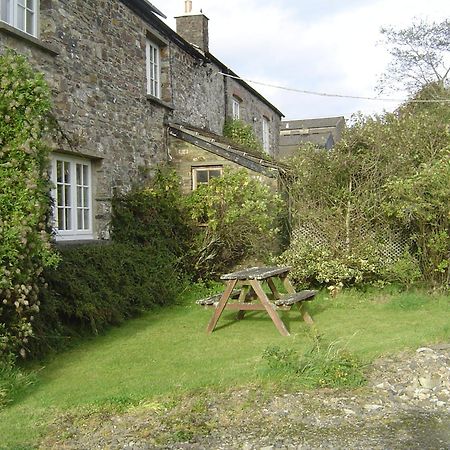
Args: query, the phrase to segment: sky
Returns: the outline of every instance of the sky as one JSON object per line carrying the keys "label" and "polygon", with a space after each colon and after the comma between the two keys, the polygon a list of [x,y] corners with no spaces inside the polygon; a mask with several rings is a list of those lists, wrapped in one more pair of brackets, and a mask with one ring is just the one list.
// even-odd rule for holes
{"label": "sky", "polygon": [[[244,79],[288,88],[333,94],[368,97],[377,97],[376,86],[390,59],[380,33],[381,26],[407,27],[416,19],[424,19],[437,22],[450,18],[450,0],[193,0],[193,12],[202,11],[209,19],[210,52]],[[357,99],[337,98],[303,94],[250,83],[285,115],[286,119],[297,119],[338,116],[349,118],[355,113],[374,114],[395,109],[399,102],[374,101]],[[175,30],[175,17],[184,13],[184,0],[149,0],[169,18],[165,22]],[[406,99],[405,92],[396,92],[387,96],[396,99]]]}

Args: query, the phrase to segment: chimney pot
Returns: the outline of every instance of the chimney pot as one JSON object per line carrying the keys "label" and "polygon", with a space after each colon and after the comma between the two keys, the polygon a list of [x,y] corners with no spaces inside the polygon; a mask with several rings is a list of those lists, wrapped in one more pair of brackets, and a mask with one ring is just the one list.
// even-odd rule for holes
{"label": "chimney pot", "polygon": [[185,12],[186,14],[190,14],[192,11],[192,0],[185,0]]}

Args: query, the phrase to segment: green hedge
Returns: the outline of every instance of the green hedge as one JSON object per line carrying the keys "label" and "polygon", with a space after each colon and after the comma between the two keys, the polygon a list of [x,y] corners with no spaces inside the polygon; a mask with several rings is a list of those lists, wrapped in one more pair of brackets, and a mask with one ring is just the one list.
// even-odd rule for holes
{"label": "green hedge", "polygon": [[41,356],[49,351],[65,348],[76,336],[95,335],[111,325],[118,324],[128,318],[157,306],[168,305],[176,300],[180,284],[173,267],[173,259],[164,247],[138,246],[120,243],[101,244],[64,247],[60,249],[61,261],[57,269],[47,270],[45,274],[47,286],[40,290],[40,313],[36,316],[34,324],[35,338],[30,344],[33,356]]}

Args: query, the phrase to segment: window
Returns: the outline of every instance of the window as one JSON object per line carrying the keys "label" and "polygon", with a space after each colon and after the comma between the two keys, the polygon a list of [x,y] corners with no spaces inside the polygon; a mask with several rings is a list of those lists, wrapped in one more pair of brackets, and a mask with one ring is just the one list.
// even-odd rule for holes
{"label": "window", "polygon": [[37,29],[38,3],[39,0],[0,0],[0,16],[1,20],[22,31],[34,36],[37,36]]}
{"label": "window", "polygon": [[263,143],[263,148],[266,153],[270,154],[270,123],[268,118],[264,116],[263,115],[262,122]]}
{"label": "window", "polygon": [[233,97],[232,102],[232,116],[233,120],[239,120],[240,118],[240,101],[235,97]]}
{"label": "window", "polygon": [[222,176],[223,169],[222,166],[207,166],[203,167],[192,167],[192,178],[193,182],[192,185],[194,191],[197,187],[203,184],[208,184],[211,179],[213,178]]}
{"label": "window", "polygon": [[92,188],[91,163],[89,160],[63,155],[53,155],[51,170],[51,179],[54,184],[52,194],[54,202],[53,213],[53,217],[57,240],[84,239],[92,239]]}
{"label": "window", "polygon": [[151,41],[147,39],[146,48],[147,79],[147,93],[157,98],[161,98],[160,79],[160,74],[161,70],[160,61],[160,49],[158,45]]}

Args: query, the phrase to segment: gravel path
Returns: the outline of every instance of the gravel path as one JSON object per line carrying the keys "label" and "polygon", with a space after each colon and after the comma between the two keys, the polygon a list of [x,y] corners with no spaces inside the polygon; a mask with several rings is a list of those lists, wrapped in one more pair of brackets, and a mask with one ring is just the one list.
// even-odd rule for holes
{"label": "gravel path", "polygon": [[221,394],[192,396],[175,404],[148,403],[119,415],[99,415],[80,417],[65,416],[58,419],[50,433],[42,443],[41,449],[126,449],[130,450],[159,449],[238,449],[246,450],[305,449],[450,449],[450,344],[422,348],[375,361],[370,371],[368,387],[357,391],[320,390],[285,394],[269,398],[255,388]]}

